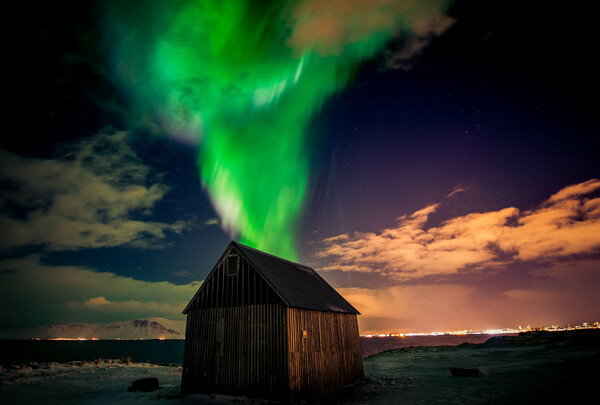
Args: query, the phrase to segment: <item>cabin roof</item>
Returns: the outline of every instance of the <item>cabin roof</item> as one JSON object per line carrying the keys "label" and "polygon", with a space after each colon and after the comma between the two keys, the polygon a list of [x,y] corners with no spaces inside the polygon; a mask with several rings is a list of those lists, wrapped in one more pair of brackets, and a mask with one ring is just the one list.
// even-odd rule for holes
{"label": "cabin roof", "polygon": [[[252,264],[256,270],[275,291],[287,306],[312,310],[358,314],[360,313],[332,287],[313,269],[307,266],[289,261],[236,242],[232,241],[226,250],[223,256],[229,252],[233,247]],[[192,299],[184,311],[185,314],[188,309],[198,294],[198,292]]]}

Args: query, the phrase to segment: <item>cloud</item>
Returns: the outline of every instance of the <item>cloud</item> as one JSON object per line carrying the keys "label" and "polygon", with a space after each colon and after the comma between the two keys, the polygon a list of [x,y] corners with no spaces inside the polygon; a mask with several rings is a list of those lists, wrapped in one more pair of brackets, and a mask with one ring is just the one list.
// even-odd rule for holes
{"label": "cloud", "polygon": [[326,266],[321,268],[321,270],[325,271],[332,270],[340,270],[345,271],[362,272],[369,273],[372,271],[371,268],[367,267],[363,267],[354,265],[334,265],[332,266]]}
{"label": "cloud", "polygon": [[338,288],[340,293],[361,312],[359,323],[361,333],[449,331],[464,330],[480,330],[531,325],[538,326],[575,324],[597,320],[599,300],[596,290],[600,280],[600,260],[583,260],[579,262],[559,263],[537,269],[541,277],[524,286],[501,289],[488,286],[444,283],[438,284],[416,284],[389,286],[377,289],[361,288]]}
{"label": "cloud", "polygon": [[327,1],[309,0],[298,3],[290,13],[289,22],[292,32],[287,45],[303,52],[310,49],[322,56],[340,55],[350,45],[356,43],[366,43],[374,39],[383,36],[389,40],[395,37],[401,40],[396,50],[388,50],[387,67],[396,69],[401,68],[408,68],[410,59],[420,53],[428,44],[432,38],[445,32],[455,21],[444,14],[449,2],[444,0],[333,0]]}
{"label": "cloud", "polygon": [[204,226],[219,226],[219,220],[216,218],[212,218],[204,222]]}
{"label": "cloud", "polygon": [[[90,316],[97,316],[100,314],[110,315],[119,318],[124,314],[128,314],[128,319],[133,319],[146,318],[151,315],[158,314],[170,316],[172,318],[181,318],[180,314],[183,309],[180,304],[169,304],[158,301],[139,301],[135,300],[109,301],[100,296],[86,300],[83,304],[77,301],[68,301],[66,304],[67,307],[76,311],[80,311],[86,307],[94,307],[94,314]],[[98,297],[102,300],[95,301]]]}
{"label": "cloud", "polygon": [[145,165],[126,141],[127,134],[123,131],[112,134],[101,133],[74,144],[63,146],[60,156],[46,159],[22,156],[0,149],[1,212],[0,217],[0,248],[10,248],[30,245],[41,246],[48,251],[121,246],[144,248],[157,248],[163,246],[167,232],[180,233],[190,225],[185,222],[165,223],[147,220],[156,204],[168,193],[169,187],[162,183],[158,176],[153,176],[149,167]]}
{"label": "cloud", "polygon": [[585,182],[573,185],[568,186],[564,188],[550,197],[548,201],[551,203],[569,199],[576,198],[581,195],[585,195],[594,192],[600,188],[598,179],[591,179]]}
{"label": "cloud", "polygon": [[6,309],[0,321],[0,329],[8,329],[66,322],[110,322],[153,317],[157,316],[173,320],[183,320],[181,313],[200,285],[200,281],[179,285],[168,282],[150,282],[117,275],[111,272],[102,272],[80,266],[52,266],[41,263],[39,256],[35,255],[20,259],[0,260],[0,307]]}
{"label": "cloud", "polygon": [[84,305],[89,306],[96,307],[104,305],[108,305],[112,303],[105,298],[106,297],[98,296],[98,297],[90,298],[84,302]]}
{"label": "cloud", "polygon": [[424,226],[430,214],[437,210],[438,204],[429,206],[412,214],[399,217],[396,227],[385,229],[378,233],[360,232],[335,236],[321,241],[321,247],[315,255],[324,260],[323,270],[362,271],[370,270],[397,280],[419,279],[428,276],[442,276],[464,272],[480,271],[485,268],[501,266],[520,261],[549,261],[568,258],[574,255],[591,254],[597,252],[600,247],[600,198],[589,197],[590,193],[600,190],[600,180],[593,179],[586,182],[565,187],[535,209],[522,212],[514,207],[483,213],[473,213],[448,220],[435,227],[426,230]]}
{"label": "cloud", "polygon": [[389,69],[402,69],[407,70],[412,67],[411,62],[415,56],[418,56],[429,44],[435,36],[440,36],[455,23],[455,19],[439,14],[435,14],[427,18],[421,18],[415,22],[412,34],[406,37],[395,50],[388,50],[386,53],[386,67]]}
{"label": "cloud", "polygon": [[454,187],[453,191],[449,193],[446,197],[447,198],[449,198],[455,195],[468,190],[466,187],[459,186],[455,186],[457,187]]}

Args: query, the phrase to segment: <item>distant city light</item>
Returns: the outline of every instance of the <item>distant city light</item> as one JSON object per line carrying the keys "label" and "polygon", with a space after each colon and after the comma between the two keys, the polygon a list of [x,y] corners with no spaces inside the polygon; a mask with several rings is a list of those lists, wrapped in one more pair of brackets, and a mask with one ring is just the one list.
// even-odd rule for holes
{"label": "distant city light", "polygon": [[427,336],[451,336],[474,335],[481,335],[516,334],[521,332],[540,331],[546,331],[551,332],[575,330],[590,329],[600,329],[600,322],[597,321],[592,324],[584,321],[581,325],[573,326],[556,326],[556,325],[541,327],[537,327],[529,325],[523,327],[519,325],[518,329],[508,328],[497,329],[477,330],[442,331],[428,332],[416,332],[394,333],[366,334],[360,336],[366,338],[404,337]]}

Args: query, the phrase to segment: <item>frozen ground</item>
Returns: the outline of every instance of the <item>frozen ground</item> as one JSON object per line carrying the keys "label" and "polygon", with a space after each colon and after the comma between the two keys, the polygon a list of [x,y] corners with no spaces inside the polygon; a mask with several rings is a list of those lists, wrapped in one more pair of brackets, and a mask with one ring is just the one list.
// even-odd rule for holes
{"label": "frozen ground", "polygon": [[[110,363],[103,361],[98,363],[92,362],[83,365],[79,362],[59,363],[47,363],[41,364],[39,369],[25,367],[20,370],[4,370],[0,376],[0,402],[9,404],[26,403],[91,403],[154,403],[160,399],[169,399],[178,394],[182,368],[173,366],[159,366],[146,363],[126,363],[115,359]],[[127,388],[133,380],[147,377],[158,377],[162,389],[151,393],[127,392]]]}
{"label": "frozen ground", "polygon": [[[380,353],[364,360],[365,380],[336,394],[313,402],[326,404],[481,404],[520,403],[534,404],[561,400],[570,403],[587,399],[599,400],[596,385],[600,378],[600,329],[586,333],[549,333],[492,339],[484,344],[466,344],[458,346],[412,347]],[[260,402],[239,398],[199,395],[182,398],[179,394],[181,368],[177,366],[162,366],[145,363],[126,363],[122,361],[103,362],[82,364],[78,362],[41,364],[39,369],[25,367],[20,370],[2,369],[0,373],[0,403],[117,404],[134,403],[138,404],[164,402],[175,404],[203,404]],[[159,378],[161,389],[151,393],[127,392],[127,388],[133,380],[150,376]],[[449,367],[479,368],[480,378],[452,378]]]}
{"label": "frozen ground", "polygon": [[[27,366],[19,370],[3,369],[0,374],[0,404],[153,404],[165,402],[171,404],[219,404],[237,402],[244,402],[244,398],[236,398],[220,395],[211,397],[207,395],[193,395],[186,397],[180,396],[181,366],[157,365],[146,363],[128,363],[122,360],[107,360],[98,362],[43,363],[37,370]],[[157,391],[145,393],[141,392],[128,392],[128,388],[134,380],[147,377],[155,377],[159,379],[160,387]],[[252,401],[257,404],[263,401]]]}
{"label": "frozen ground", "polygon": [[[572,403],[587,400],[597,402],[600,397],[597,386],[600,379],[600,329],[578,332],[525,334],[513,337],[496,337],[483,344],[466,344],[458,346],[414,347],[384,352],[366,359],[364,363],[366,380],[355,386],[319,402],[322,403],[363,404],[509,404]],[[477,368],[481,372],[478,378],[452,378],[450,367]]]}

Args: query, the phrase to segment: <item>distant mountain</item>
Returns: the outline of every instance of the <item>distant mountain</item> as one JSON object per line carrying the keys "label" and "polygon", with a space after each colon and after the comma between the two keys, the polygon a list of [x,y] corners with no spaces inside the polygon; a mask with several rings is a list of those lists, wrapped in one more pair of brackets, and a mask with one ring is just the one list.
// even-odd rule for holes
{"label": "distant mountain", "polygon": [[[155,320],[149,319],[142,320],[136,320],[116,322],[103,324],[99,323],[76,323],[54,324],[12,332],[13,338],[79,338],[90,339],[94,338],[103,339],[184,339],[184,332],[166,327]],[[179,321],[170,321],[175,325],[180,327]],[[162,318],[152,318],[155,319],[164,319]]]}
{"label": "distant mountain", "polygon": [[185,336],[186,324],[186,320],[175,321],[160,317],[151,317],[145,319],[156,322],[169,329],[171,329]]}

